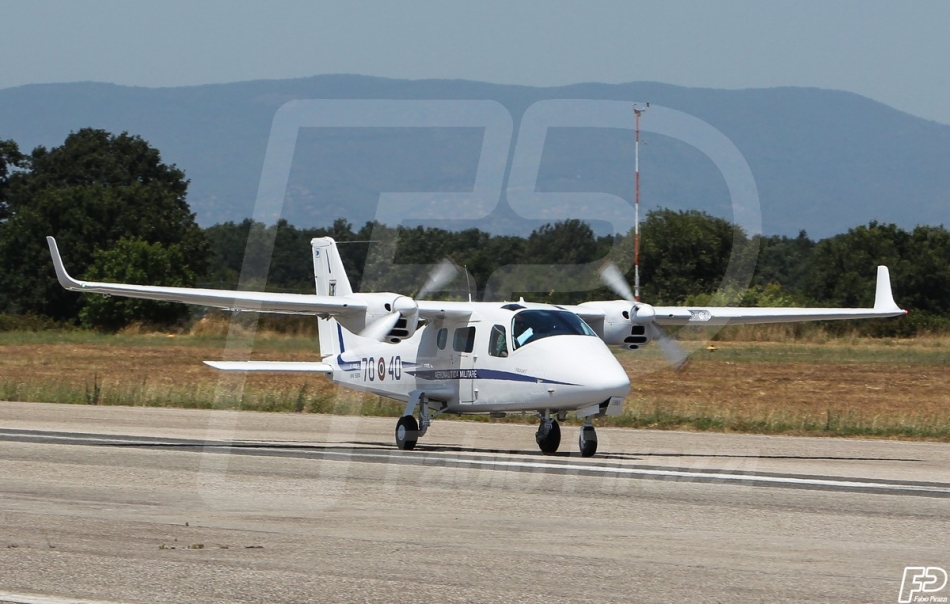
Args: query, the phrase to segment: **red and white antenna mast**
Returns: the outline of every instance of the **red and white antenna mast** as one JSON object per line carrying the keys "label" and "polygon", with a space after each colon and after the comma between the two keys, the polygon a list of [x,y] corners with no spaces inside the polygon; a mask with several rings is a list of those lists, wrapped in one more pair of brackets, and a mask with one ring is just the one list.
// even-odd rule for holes
{"label": "red and white antenna mast", "polygon": [[640,250],[639,205],[640,190],[639,165],[639,134],[640,130],[639,125],[640,115],[650,106],[648,102],[644,104],[634,103],[633,108],[635,116],[635,222],[634,245],[634,267],[635,271],[634,280],[634,297],[635,301],[640,301],[640,295],[639,254]]}

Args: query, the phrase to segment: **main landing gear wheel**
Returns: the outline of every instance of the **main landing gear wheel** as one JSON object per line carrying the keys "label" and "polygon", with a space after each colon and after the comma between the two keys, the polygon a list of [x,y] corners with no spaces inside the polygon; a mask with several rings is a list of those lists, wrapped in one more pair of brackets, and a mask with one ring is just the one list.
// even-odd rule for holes
{"label": "main landing gear wheel", "polygon": [[395,431],[395,438],[397,447],[401,450],[412,450],[415,446],[417,442],[419,429],[417,421],[413,415],[407,415],[400,418],[397,423]]}
{"label": "main landing gear wheel", "polygon": [[550,426],[546,433],[544,429],[546,420],[542,419],[536,436],[536,440],[542,452],[546,454],[551,454],[556,452],[560,443],[560,429],[557,420],[550,420]]}
{"label": "main landing gear wheel", "polygon": [[597,452],[597,437],[594,427],[585,425],[581,427],[579,438],[579,449],[582,457],[592,457]]}

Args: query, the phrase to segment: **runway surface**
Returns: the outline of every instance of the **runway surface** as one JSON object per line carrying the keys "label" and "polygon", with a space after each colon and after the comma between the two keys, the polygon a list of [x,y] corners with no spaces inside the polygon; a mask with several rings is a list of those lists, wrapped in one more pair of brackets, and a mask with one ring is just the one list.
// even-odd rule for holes
{"label": "runway surface", "polygon": [[905,566],[950,567],[950,445],[942,444],[599,429],[599,456],[587,460],[576,456],[576,428],[563,427],[561,454],[547,457],[536,451],[533,426],[437,420],[414,452],[401,452],[391,444],[395,420],[376,418],[0,403],[0,602],[279,602],[502,601],[525,602],[812,601],[896,602]]}

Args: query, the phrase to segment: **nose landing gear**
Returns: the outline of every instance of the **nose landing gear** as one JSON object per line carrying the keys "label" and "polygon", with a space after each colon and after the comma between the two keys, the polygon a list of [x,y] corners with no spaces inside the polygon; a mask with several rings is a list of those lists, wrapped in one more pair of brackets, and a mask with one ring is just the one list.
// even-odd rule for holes
{"label": "nose landing gear", "polygon": [[582,457],[592,457],[597,452],[597,436],[594,427],[590,422],[590,418],[588,418],[587,422],[581,427],[578,441],[580,453]]}

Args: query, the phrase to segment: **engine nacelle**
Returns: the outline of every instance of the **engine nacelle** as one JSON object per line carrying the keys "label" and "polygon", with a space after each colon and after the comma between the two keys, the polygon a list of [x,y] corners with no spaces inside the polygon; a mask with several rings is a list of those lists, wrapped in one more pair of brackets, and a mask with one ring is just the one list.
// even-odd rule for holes
{"label": "engine nacelle", "polygon": [[605,314],[603,325],[593,326],[607,345],[622,345],[634,351],[652,340],[646,325],[656,316],[651,305],[639,303],[633,303],[622,300],[609,301],[587,302],[580,305],[601,309]]}
{"label": "engine nacelle", "polygon": [[419,326],[419,318],[418,307],[413,312],[405,313],[401,313],[401,316],[394,327],[386,338],[386,342],[397,343],[401,340],[411,338]]}
{"label": "engine nacelle", "polygon": [[343,327],[354,333],[359,334],[370,324],[395,312],[399,312],[400,316],[394,326],[382,341],[393,343],[412,337],[419,325],[419,319],[418,306],[412,298],[392,293],[367,293],[358,295],[368,304],[364,315],[340,316],[338,320]]}

